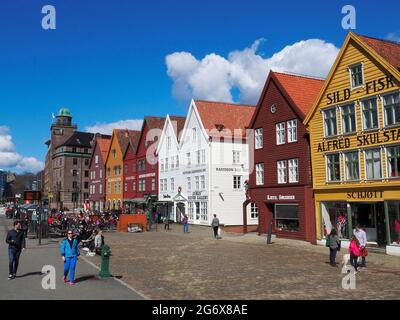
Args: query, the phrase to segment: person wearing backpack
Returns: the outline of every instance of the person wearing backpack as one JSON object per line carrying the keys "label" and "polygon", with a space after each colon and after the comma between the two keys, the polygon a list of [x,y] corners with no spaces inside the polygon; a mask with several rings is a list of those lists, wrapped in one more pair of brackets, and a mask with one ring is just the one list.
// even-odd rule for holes
{"label": "person wearing backpack", "polygon": [[332,229],[331,233],[327,236],[326,242],[326,246],[329,247],[330,251],[330,255],[329,257],[330,261],[330,265],[333,267],[337,267],[336,260],[337,252],[340,251],[341,243],[339,238],[335,229]]}

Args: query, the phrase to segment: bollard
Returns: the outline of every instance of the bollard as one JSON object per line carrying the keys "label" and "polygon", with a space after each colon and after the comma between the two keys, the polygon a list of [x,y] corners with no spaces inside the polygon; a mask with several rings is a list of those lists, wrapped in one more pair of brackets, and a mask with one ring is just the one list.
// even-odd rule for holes
{"label": "bollard", "polygon": [[102,248],[102,250],[101,254],[102,258],[101,269],[99,275],[102,278],[106,278],[111,277],[111,275],[109,271],[109,262],[111,254],[110,248],[108,245],[104,245]]}

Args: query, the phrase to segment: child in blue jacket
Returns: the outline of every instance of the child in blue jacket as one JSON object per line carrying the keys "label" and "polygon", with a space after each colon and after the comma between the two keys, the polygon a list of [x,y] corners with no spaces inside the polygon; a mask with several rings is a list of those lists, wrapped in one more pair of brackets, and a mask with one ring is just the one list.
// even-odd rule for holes
{"label": "child in blue jacket", "polygon": [[61,246],[61,255],[64,262],[64,277],[63,279],[64,283],[68,282],[67,277],[70,272],[70,284],[73,285],[75,284],[75,270],[77,261],[79,256],[80,256],[79,245],[77,240],[73,238],[73,234],[72,231],[68,231],[67,238],[62,241]]}

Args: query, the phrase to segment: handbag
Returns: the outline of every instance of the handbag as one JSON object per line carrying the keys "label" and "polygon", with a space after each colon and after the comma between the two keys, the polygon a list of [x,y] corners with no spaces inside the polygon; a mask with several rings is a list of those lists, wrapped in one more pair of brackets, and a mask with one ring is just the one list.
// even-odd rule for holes
{"label": "handbag", "polygon": [[365,248],[361,249],[361,257],[367,257],[368,256],[368,252],[366,248],[364,247]]}

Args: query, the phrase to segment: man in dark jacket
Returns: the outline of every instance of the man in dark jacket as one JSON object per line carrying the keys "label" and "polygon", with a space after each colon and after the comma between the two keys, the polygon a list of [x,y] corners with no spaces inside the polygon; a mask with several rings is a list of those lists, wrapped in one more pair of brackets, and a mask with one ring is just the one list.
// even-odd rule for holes
{"label": "man in dark jacket", "polygon": [[9,246],[8,250],[9,256],[9,275],[8,279],[10,280],[15,279],[18,268],[21,251],[25,250],[26,247],[25,236],[24,232],[21,229],[21,223],[18,221],[14,221],[14,228],[7,233],[6,242]]}

